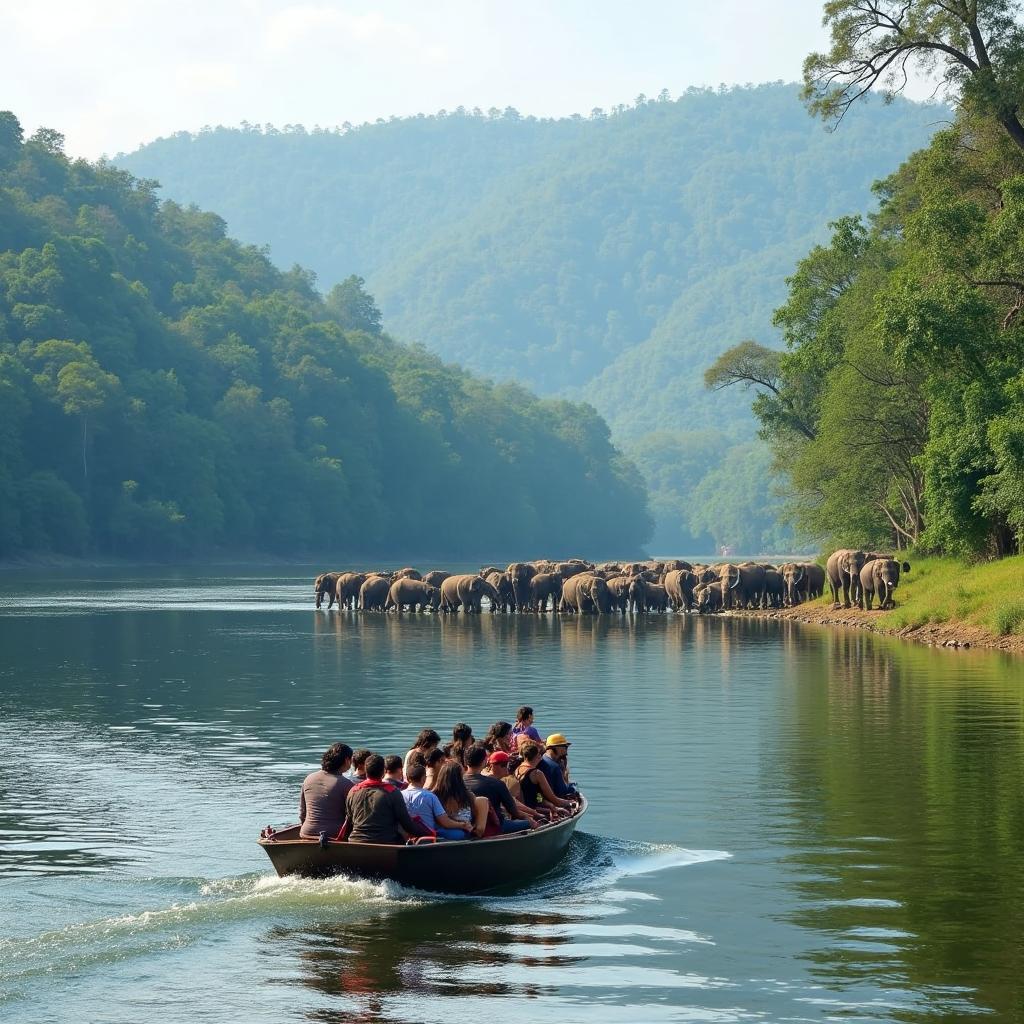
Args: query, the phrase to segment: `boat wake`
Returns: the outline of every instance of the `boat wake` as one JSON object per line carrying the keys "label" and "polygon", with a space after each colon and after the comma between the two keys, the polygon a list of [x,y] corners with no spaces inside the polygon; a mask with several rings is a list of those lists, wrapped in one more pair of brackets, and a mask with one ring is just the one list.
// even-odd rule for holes
{"label": "boat wake", "polygon": [[[143,900],[178,894],[161,907],[69,924],[28,937],[0,938],[0,1002],[16,996],[23,984],[40,975],[58,975],[190,945],[236,923],[265,920],[277,924],[294,924],[313,918],[342,925],[347,921],[382,916],[439,901],[482,901],[480,896],[452,896],[407,889],[393,882],[378,883],[341,877],[326,879],[281,878],[263,873],[215,879],[165,878],[143,879],[128,883],[127,901],[141,896]],[[727,858],[727,852],[692,850],[577,834],[560,866],[528,888],[518,890],[507,899],[490,895],[485,900],[488,905],[571,897],[575,902],[604,901],[620,880]]]}

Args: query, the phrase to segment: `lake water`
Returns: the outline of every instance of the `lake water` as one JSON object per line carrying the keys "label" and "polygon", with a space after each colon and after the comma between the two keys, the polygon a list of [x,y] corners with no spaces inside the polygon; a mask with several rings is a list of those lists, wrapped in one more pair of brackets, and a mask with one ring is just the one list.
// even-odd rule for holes
{"label": "lake water", "polygon": [[[719,618],[389,617],[312,610],[311,571],[274,569],[257,574],[8,573],[0,581],[0,1016],[6,1024],[72,1021],[136,1022],[549,1020],[562,1022],[763,1021],[961,1021],[979,1015],[1010,1022],[1024,1014],[1024,667],[1000,655],[938,651],[794,624]],[[443,898],[365,882],[277,880],[254,840],[264,823],[294,820],[298,784],[333,740],[402,754],[425,724],[445,734],[462,718],[481,733],[523,703],[533,704],[541,731],[564,731],[572,741],[572,769],[592,805],[563,867],[528,890],[507,898]]]}

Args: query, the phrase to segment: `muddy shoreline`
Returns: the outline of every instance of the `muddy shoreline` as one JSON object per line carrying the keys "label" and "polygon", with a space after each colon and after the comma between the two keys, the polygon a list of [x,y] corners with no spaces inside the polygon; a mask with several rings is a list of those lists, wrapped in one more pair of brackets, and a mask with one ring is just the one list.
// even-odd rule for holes
{"label": "muddy shoreline", "polygon": [[839,627],[865,630],[881,635],[892,636],[925,644],[929,646],[958,650],[984,649],[1016,654],[1024,654],[1024,635],[998,636],[978,626],[955,622],[933,623],[898,628],[886,627],[884,613],[863,611],[857,608],[844,609],[812,603],[791,608],[734,611],[725,613],[738,616],[792,621],[826,627]]}

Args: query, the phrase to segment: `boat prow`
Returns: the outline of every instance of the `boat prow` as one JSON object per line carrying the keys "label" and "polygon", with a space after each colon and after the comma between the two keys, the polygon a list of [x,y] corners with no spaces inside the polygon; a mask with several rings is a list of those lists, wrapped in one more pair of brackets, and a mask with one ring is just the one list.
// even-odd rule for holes
{"label": "boat prow", "polygon": [[476,840],[442,841],[412,845],[370,844],[303,839],[299,835],[299,825],[290,826],[259,840],[279,876],[324,877],[339,874],[376,880],[391,879],[405,886],[439,892],[467,894],[524,885],[552,869],[563,857],[578,823],[587,810],[587,799],[581,796],[578,810],[572,816],[526,831]]}

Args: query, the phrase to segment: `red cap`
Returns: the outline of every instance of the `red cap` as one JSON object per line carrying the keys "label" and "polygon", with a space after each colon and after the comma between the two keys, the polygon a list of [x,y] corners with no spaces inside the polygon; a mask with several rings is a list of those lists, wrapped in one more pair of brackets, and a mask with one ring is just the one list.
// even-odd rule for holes
{"label": "red cap", "polygon": [[510,755],[503,751],[497,751],[490,754],[488,758],[488,764],[507,764],[510,760]]}

